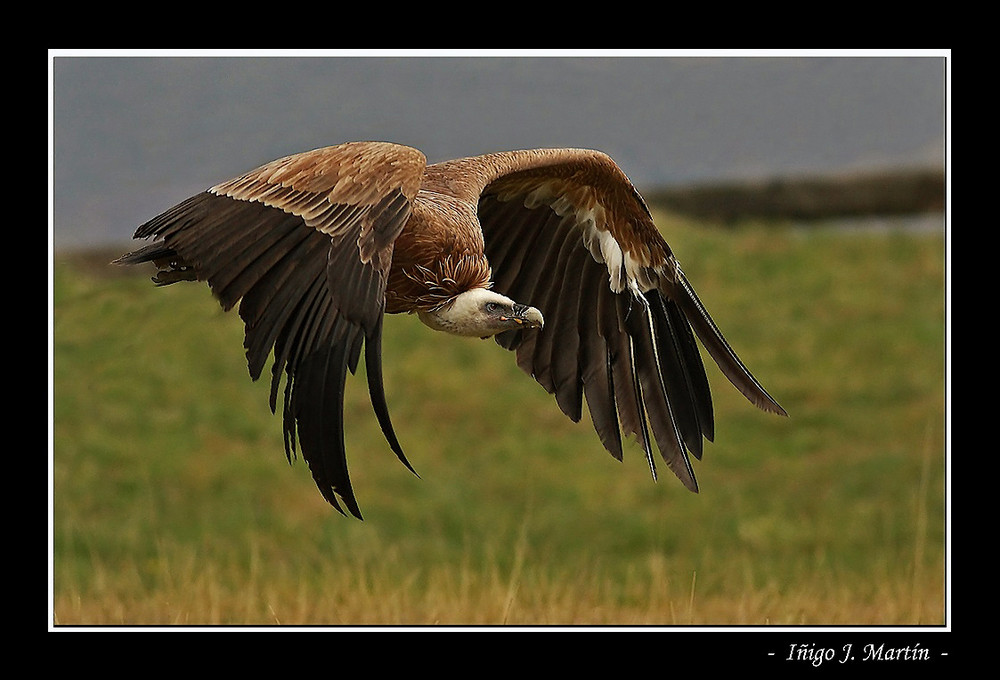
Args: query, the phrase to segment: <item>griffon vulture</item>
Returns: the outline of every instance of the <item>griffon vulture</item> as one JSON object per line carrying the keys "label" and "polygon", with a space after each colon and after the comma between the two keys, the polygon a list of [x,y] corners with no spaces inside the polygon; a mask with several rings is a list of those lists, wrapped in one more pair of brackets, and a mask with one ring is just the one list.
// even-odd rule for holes
{"label": "griffon vulture", "polygon": [[273,352],[270,405],[274,413],[282,370],[286,375],[282,413],[286,457],[293,460],[297,443],[324,498],[339,511],[362,517],[348,474],[343,429],[343,399],[347,371],[354,373],[363,347],[372,407],[390,448],[411,469],[391,425],[381,372],[383,314],[414,313],[431,329],[478,338],[494,337],[499,345],[516,353],[517,365],[553,394],[562,412],[578,422],[584,397],[600,441],[615,458],[622,459],[622,433],[638,438],[655,480],[654,441],[668,467],[692,492],[698,489],[687,453],[702,457],[703,441],[714,437],[713,411],[706,373],[694,339],[696,334],[725,375],[750,402],[768,412],[786,414],[738,358],[702,305],[654,223],[642,197],[610,156],[593,150],[539,149],[495,153],[428,165],[421,151],[390,143],[356,141],[280,158],[190,198],[139,227],[133,238],[155,241],[114,261],[126,264],[153,262],[160,270],[152,280],[160,286],[183,280],[206,281],[226,311],[239,304],[250,376],[256,381]]}

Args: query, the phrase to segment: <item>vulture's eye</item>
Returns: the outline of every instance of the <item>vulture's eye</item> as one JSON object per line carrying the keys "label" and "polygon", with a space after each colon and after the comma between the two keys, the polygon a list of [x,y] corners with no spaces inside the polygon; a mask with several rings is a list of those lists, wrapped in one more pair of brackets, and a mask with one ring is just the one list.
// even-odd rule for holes
{"label": "vulture's eye", "polygon": [[500,304],[495,302],[488,302],[486,305],[486,311],[492,314],[498,312],[500,309]]}

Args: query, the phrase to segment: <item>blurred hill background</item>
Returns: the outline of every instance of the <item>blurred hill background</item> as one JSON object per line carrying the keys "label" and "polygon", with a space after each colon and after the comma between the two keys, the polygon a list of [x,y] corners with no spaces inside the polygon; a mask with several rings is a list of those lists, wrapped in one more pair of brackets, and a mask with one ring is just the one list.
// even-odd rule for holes
{"label": "blurred hill background", "polygon": [[[792,204],[791,217],[858,211],[860,195],[864,210],[922,211],[942,204],[945,143],[945,54],[923,56],[637,57],[311,56],[157,56],[95,55],[85,52],[52,54],[54,234],[56,248],[117,244],[129,239],[135,226],[191,194],[276,157],[348,140],[381,139],[417,146],[433,161],[498,150],[542,146],[594,147],[612,155],[640,189],[678,210],[726,219],[732,212],[779,214]],[[844,182],[866,189],[843,192]],[[719,190],[736,199],[719,201]]]}

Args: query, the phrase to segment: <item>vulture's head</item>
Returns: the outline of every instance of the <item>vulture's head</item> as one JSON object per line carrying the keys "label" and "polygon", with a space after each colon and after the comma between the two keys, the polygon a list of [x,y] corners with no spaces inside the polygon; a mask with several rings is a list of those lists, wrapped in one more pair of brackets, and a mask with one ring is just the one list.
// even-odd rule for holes
{"label": "vulture's head", "polygon": [[500,294],[484,288],[474,288],[457,296],[448,304],[436,310],[418,312],[420,319],[431,328],[462,336],[486,338],[508,330],[523,328],[542,328],[544,322],[542,314],[538,309],[525,305],[519,304]]}

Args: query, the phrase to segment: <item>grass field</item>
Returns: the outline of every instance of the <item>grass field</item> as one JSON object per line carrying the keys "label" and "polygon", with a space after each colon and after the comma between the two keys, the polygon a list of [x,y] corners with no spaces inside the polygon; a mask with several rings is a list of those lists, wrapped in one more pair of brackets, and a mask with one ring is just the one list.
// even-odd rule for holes
{"label": "grass field", "polygon": [[368,403],[363,375],[349,380],[346,410],[349,462],[365,521],[343,518],[323,502],[302,460],[289,467],[283,455],[280,421],[267,407],[268,385],[247,379],[239,317],[223,313],[202,284],[153,288],[146,276],[108,272],[59,254],[55,265],[52,508],[53,622],[59,625],[222,624],[897,625],[945,623],[945,251],[941,234],[796,229],[762,224],[722,230],[666,216],[659,223],[697,290],[744,359],[791,416],[781,419],[755,410],[708,364],[717,413],[717,440],[695,466],[702,493],[690,494],[666,470],[652,483],[639,446],[632,443],[622,464],[605,453],[588,421],[573,425],[496,343],[452,338],[428,330],[413,317],[390,317],[386,322],[385,379],[396,431],[420,479],[401,467],[385,444]]}

